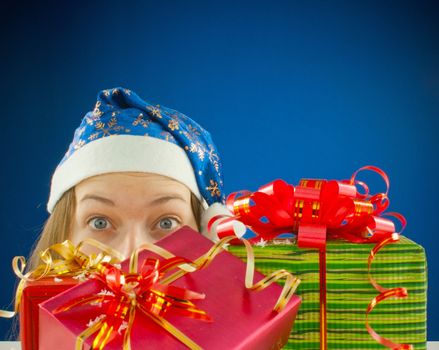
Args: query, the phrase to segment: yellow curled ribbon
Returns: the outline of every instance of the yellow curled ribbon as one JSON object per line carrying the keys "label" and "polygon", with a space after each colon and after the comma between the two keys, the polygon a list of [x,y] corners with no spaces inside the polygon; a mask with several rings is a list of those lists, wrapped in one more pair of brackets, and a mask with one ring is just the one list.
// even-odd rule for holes
{"label": "yellow curled ribbon", "polygon": [[[249,241],[245,239],[241,239],[246,248],[246,268],[245,285],[247,289],[257,291],[263,290],[273,283],[285,278],[284,287],[273,309],[274,311],[279,312],[284,308],[293,295],[300,283],[300,279],[292,275],[291,273],[284,269],[277,270],[271,273],[258,282],[254,284],[255,259],[253,249]],[[210,250],[191,264],[190,265],[196,270],[204,268],[209,265],[212,261],[222,250],[228,243],[237,238],[232,236],[227,236],[218,241]],[[184,275],[186,271],[182,269],[167,278],[163,283],[170,283],[175,280]]]}

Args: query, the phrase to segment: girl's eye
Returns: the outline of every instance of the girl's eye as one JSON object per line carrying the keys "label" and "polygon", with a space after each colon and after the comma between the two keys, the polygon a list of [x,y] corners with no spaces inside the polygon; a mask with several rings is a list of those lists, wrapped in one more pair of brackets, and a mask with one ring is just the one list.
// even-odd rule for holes
{"label": "girl's eye", "polygon": [[99,230],[103,230],[111,226],[109,222],[106,218],[100,217],[95,217],[88,221],[88,224],[94,229]]}
{"label": "girl's eye", "polygon": [[178,226],[179,222],[178,220],[170,217],[165,217],[158,222],[157,226],[158,226],[157,228],[164,230],[169,230],[173,229]]}

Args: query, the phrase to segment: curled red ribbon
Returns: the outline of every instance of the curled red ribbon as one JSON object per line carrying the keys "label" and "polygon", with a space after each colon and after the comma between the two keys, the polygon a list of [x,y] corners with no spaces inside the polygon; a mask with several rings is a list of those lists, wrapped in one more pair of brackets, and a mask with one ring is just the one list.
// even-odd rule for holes
{"label": "curled red ribbon", "polygon": [[381,302],[389,298],[404,298],[408,296],[407,288],[385,288],[378,284],[371,274],[372,268],[372,263],[379,250],[389,243],[398,242],[400,234],[404,229],[407,223],[405,218],[400,214],[391,212],[385,214],[388,216],[392,216],[401,221],[402,227],[399,233],[394,233],[378,242],[372,250],[368,259],[368,267],[369,279],[374,287],[380,294],[374,298],[372,300],[369,304],[366,311],[366,328],[373,338],[386,347],[393,349],[413,350],[413,346],[409,344],[399,344],[392,341],[381,336],[370,326],[368,318],[375,306]]}
{"label": "curled red ribbon", "polygon": [[[382,217],[386,215],[395,217],[401,221],[404,229],[406,221],[402,215],[395,213],[383,214],[389,205],[388,193],[390,184],[387,174],[376,166],[364,166],[356,171],[349,180],[342,180],[302,179],[297,187],[278,179],[259,188],[256,192],[244,191],[234,192],[227,197],[226,205],[233,215],[222,215],[212,218],[208,224],[208,229],[216,231],[219,238],[236,234],[236,221],[241,222],[259,236],[250,240],[270,240],[283,233],[297,233],[297,245],[301,248],[314,248],[319,250],[320,282],[320,325],[321,349],[327,349],[326,292],[326,242],[328,238],[346,240],[353,243],[377,243],[370,253],[368,264],[370,282],[381,294],[372,300],[366,311],[366,328],[372,337],[382,345],[396,349],[409,349],[410,345],[395,343],[378,335],[369,325],[368,315],[377,304],[391,297],[407,297],[407,291],[403,288],[386,289],[379,286],[371,276],[371,264],[377,252],[386,245],[399,240],[399,233],[395,233],[395,226],[392,220]],[[367,183],[357,180],[358,174],[366,169],[379,174],[386,185],[386,191],[371,195]]]}

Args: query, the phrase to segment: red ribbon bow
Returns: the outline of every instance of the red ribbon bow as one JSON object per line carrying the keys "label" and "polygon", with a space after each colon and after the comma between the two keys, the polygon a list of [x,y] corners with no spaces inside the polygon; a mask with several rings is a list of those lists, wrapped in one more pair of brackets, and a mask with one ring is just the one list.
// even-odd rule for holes
{"label": "red ribbon bow", "polygon": [[[378,285],[373,279],[370,273],[372,261],[377,251],[387,244],[399,240],[399,233],[395,233],[395,226],[392,221],[382,216],[389,204],[388,192],[390,183],[387,174],[376,166],[365,166],[356,171],[348,181],[304,179],[295,187],[282,180],[276,180],[261,187],[256,192],[242,191],[234,192],[228,196],[226,204],[233,216],[220,215],[210,219],[208,226],[209,231],[214,228],[220,238],[235,234],[235,221],[240,221],[258,235],[253,241],[259,239],[270,240],[283,233],[296,233],[298,247],[319,249],[320,277],[320,323],[321,349],[327,349],[326,302],[326,242],[327,238],[342,239],[355,243],[377,243],[369,258],[369,277],[372,284],[381,294],[372,300],[366,312],[366,328],[375,340],[388,347],[398,349],[410,349],[411,345],[397,344],[378,335],[369,325],[367,317],[376,304],[390,297],[406,297],[408,292],[403,288],[386,289]],[[370,170],[379,174],[386,183],[386,192],[370,195],[368,186],[363,182],[356,180],[358,173],[364,170]],[[406,222],[402,215],[395,213],[384,214],[401,220],[404,229]],[[363,194],[358,191],[357,186],[363,189]]]}

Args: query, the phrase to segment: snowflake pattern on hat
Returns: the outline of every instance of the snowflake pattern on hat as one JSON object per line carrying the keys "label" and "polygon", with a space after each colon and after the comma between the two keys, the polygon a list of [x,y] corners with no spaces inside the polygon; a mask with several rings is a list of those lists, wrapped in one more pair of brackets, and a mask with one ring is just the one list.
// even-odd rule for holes
{"label": "snowflake pattern on hat", "polygon": [[118,87],[99,92],[94,109],[86,114],[80,125],[75,131],[73,140],[58,167],[62,164],[78,150],[94,140],[115,135],[131,135],[135,137],[149,136],[167,141],[175,144],[184,150],[192,165],[200,193],[209,205],[216,202],[225,203],[225,197],[222,190],[223,186],[220,157],[209,133],[193,120],[180,112],[160,105],[153,105],[141,99],[137,94],[130,90]]}

